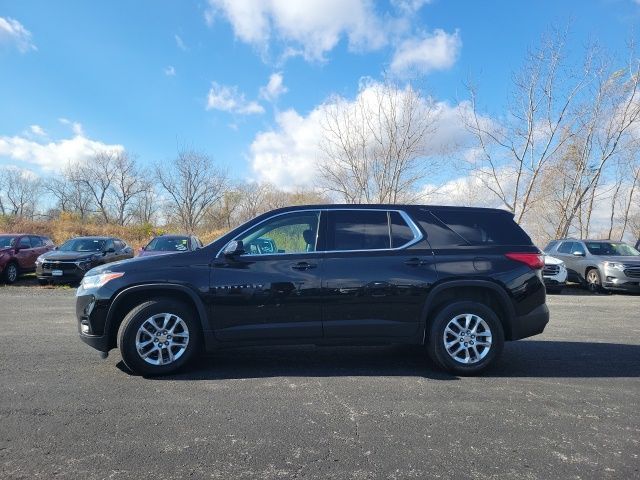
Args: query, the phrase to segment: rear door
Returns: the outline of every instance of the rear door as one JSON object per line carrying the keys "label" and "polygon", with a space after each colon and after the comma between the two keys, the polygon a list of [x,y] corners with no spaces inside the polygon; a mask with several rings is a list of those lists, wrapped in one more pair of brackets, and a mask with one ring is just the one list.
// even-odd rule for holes
{"label": "rear door", "polygon": [[423,240],[421,232],[405,212],[394,210],[337,209],[327,211],[326,234],[326,255],[324,261],[323,289],[326,293],[323,317],[324,336],[329,339],[344,338],[373,339],[410,338],[420,333],[421,317],[427,294],[436,277],[431,251]]}

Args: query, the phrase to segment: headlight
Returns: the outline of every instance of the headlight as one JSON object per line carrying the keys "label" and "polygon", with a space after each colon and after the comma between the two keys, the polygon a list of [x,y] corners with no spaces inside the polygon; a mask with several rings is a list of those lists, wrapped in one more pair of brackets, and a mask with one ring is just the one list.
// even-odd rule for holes
{"label": "headlight", "polygon": [[[37,257],[37,258],[35,262],[36,264],[40,264],[44,262],[44,258],[41,256]],[[1,257],[1,253],[0,255]]]}
{"label": "headlight", "polygon": [[98,288],[101,287],[110,281],[114,279],[122,277],[124,274],[124,272],[110,272],[96,275],[86,276],[83,279],[81,283],[81,288],[88,289]]}
{"label": "headlight", "polygon": [[612,262],[604,262],[605,267],[615,269],[622,270],[624,269],[624,265],[620,263]]}

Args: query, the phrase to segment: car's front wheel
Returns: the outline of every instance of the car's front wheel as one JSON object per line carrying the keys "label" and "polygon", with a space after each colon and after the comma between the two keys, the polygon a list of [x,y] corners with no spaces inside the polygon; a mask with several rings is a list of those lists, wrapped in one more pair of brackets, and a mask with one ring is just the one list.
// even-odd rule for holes
{"label": "car's front wheel", "polygon": [[471,375],[479,373],[490,365],[501,354],[504,343],[504,331],[501,323],[496,314],[487,306],[481,303],[473,301],[459,301],[447,305],[438,312],[432,322],[428,342],[428,350],[433,361],[446,370],[459,375]]}
{"label": "car's front wheel", "polygon": [[200,331],[197,318],[191,308],[176,300],[152,299],[137,306],[127,314],[119,328],[118,335],[118,344],[123,360],[127,367],[135,373],[143,375],[163,375],[175,372],[191,360],[198,352],[201,340]]}
{"label": "car's front wheel", "polygon": [[16,282],[18,278],[19,274],[18,266],[13,261],[6,266],[4,273],[4,281],[8,284],[12,284]]}
{"label": "car's front wheel", "polygon": [[597,268],[592,268],[587,271],[586,276],[586,284],[589,291],[593,293],[598,293],[602,291],[602,284],[600,274]]}

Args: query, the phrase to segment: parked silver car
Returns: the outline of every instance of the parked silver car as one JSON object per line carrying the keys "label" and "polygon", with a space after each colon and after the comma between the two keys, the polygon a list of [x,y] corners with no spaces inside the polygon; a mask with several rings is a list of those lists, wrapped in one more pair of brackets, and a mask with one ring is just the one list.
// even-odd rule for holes
{"label": "parked silver car", "polygon": [[593,240],[561,239],[550,242],[545,249],[545,254],[552,255],[562,260],[566,265],[569,281],[577,282],[588,287],[591,291],[596,292],[602,290],[623,290],[635,292],[640,292],[640,252],[633,247],[625,243],[608,240]]}

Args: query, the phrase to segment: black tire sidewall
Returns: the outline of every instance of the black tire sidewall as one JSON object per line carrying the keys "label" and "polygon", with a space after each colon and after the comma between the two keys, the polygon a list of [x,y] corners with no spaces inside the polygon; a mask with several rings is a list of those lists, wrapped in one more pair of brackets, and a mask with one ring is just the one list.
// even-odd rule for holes
{"label": "black tire sidewall", "polygon": [[[451,303],[440,309],[433,319],[428,340],[428,350],[431,357],[439,366],[450,372],[460,375],[474,375],[488,368],[501,353],[504,345],[504,329],[499,319],[493,310],[484,304],[473,301],[460,301]],[[451,319],[458,315],[467,313],[475,314],[482,318],[490,327],[492,334],[492,346],[486,357],[476,364],[467,365],[456,362],[446,351],[442,339],[445,327]]]}
{"label": "black tire sidewall", "polygon": [[[199,321],[194,311],[186,305],[179,301],[160,299],[155,299],[144,302],[130,311],[121,323],[118,333],[118,345],[123,360],[127,367],[134,373],[146,376],[166,375],[177,371],[184,366],[197,355],[200,349],[201,338]],[[135,344],[136,335],[139,328],[145,320],[158,313],[171,313],[180,317],[186,324],[189,331],[189,341],[186,351],[179,359],[168,365],[152,365],[145,362],[138,354]]]}

